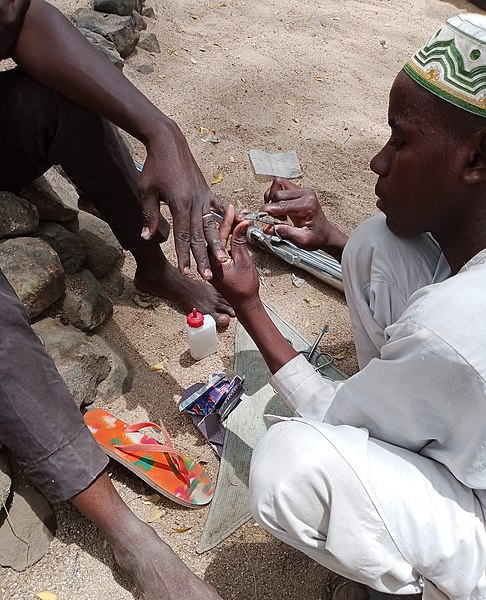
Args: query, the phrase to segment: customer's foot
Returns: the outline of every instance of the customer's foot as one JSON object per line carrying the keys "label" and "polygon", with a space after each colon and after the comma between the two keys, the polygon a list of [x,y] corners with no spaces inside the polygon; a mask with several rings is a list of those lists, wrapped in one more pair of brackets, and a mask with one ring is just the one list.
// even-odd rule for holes
{"label": "customer's foot", "polygon": [[184,597],[193,600],[222,600],[215,589],[193,574],[175,553],[157,535],[153,529],[144,523],[140,523],[136,534],[124,546],[124,542],[112,544],[116,559],[119,566],[132,576],[138,587],[141,591],[143,600],[179,600]]}
{"label": "customer's foot", "polygon": [[136,272],[134,283],[135,287],[142,292],[173,301],[188,313],[195,307],[203,314],[211,314],[219,327],[227,327],[231,318],[235,316],[235,312],[222,296],[208,283],[200,281],[196,281],[190,277],[182,275],[179,270],[166,261],[164,267],[158,270],[157,275],[143,273],[139,266]]}

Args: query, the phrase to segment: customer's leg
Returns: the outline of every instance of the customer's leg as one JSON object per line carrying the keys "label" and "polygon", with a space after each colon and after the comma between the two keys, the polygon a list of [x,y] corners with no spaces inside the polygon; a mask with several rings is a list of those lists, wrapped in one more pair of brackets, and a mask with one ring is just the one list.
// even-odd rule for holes
{"label": "customer's leg", "polygon": [[158,237],[149,241],[141,240],[142,217],[138,199],[137,185],[138,175],[127,147],[112,124],[39,84],[17,69],[0,78],[0,189],[17,191],[44,172],[53,164],[60,164],[71,180],[96,207],[107,221],[123,247],[132,253],[137,263],[135,283],[140,290],[175,301],[187,312],[195,305],[203,312],[213,314],[220,325],[226,325],[234,312],[224,299],[210,285],[181,275],[178,270],[167,261],[159,245],[168,237],[169,224],[162,218]]}
{"label": "customer's leg", "polygon": [[373,357],[379,357],[381,349],[386,340],[385,328],[396,321],[401,315],[411,295],[424,286],[441,281],[450,276],[450,268],[436,243],[430,235],[426,234],[410,238],[398,238],[387,228],[384,215],[380,214],[362,223],[352,234],[344,250],[342,264],[343,279],[348,307],[353,325],[359,365],[362,369]]}
{"label": "customer's leg", "polygon": [[174,600],[181,597],[216,600],[220,597],[213,589],[195,576],[157,535],[152,528],[138,519],[121,499],[104,470],[109,461],[93,438],[52,361],[29,324],[25,308],[0,272],[0,443],[7,447],[36,488],[52,502],[68,499],[103,532],[113,547],[117,561],[134,579],[144,594],[144,600]]}
{"label": "customer's leg", "polygon": [[421,456],[369,438],[366,431],[350,427],[292,420],[272,426],[254,451],[250,474],[250,485],[252,508],[255,518],[277,538],[298,549],[334,572],[383,592],[398,594],[413,594],[421,591],[421,576],[424,581],[424,599],[452,598],[459,599],[486,597],[486,577],[484,571],[486,556],[486,536],[481,505],[471,490],[462,486],[442,465]]}

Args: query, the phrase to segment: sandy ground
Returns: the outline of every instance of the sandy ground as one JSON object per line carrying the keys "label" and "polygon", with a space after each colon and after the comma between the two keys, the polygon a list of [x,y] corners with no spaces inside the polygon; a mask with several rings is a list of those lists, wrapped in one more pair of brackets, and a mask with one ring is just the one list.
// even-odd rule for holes
{"label": "sandy ground", "polygon": [[[247,151],[255,147],[274,152],[296,149],[304,171],[300,184],[315,187],[328,215],[347,232],[376,211],[373,191],[375,178],[368,168],[369,160],[387,138],[386,106],[389,87],[402,64],[443,19],[456,13],[477,10],[469,2],[433,0],[333,0],[199,1],[155,2],[156,20],[148,20],[149,30],[156,32],[163,52],[152,55],[138,49],[127,61],[124,74],[164,111],[178,121],[208,181],[221,173],[224,179],[214,187],[218,193],[242,207],[258,208],[271,178],[254,176]],[[152,308],[143,310],[132,301],[134,262],[128,256],[123,269],[127,290],[115,300],[115,316],[100,332],[122,347],[137,368],[132,392],[110,406],[113,413],[130,422],[148,419],[165,423],[177,446],[207,464],[212,477],[217,477],[218,461],[187,418],[179,415],[176,408],[182,388],[206,379],[209,372],[218,368],[232,374],[234,354],[234,323],[220,337],[219,353],[196,364],[190,359],[184,335],[184,316],[169,303],[151,298]],[[198,557],[194,551],[208,511],[184,509],[164,499],[155,504],[165,512],[152,526],[199,575],[215,586],[224,599],[327,599],[330,574],[304,556],[272,539],[251,521],[216,549]],[[138,596],[131,582],[116,568],[111,551],[95,528],[67,504],[56,508],[59,524],[58,533],[49,553],[25,574],[0,569],[0,587],[5,599],[31,599],[41,590],[54,591],[61,600],[128,600]],[[351,329],[342,295],[304,273],[305,285],[299,289],[292,284],[290,267],[257,250],[254,259],[263,272],[262,297],[311,340],[326,322],[331,326],[325,346],[341,368],[351,374],[356,368]],[[149,520],[156,505],[146,499],[153,491],[118,465],[111,465],[112,481],[139,518]],[[217,129],[221,142],[215,145],[201,142],[199,128]],[[88,2],[64,0],[58,4],[68,14]],[[156,67],[151,75],[143,75],[135,69],[147,61]],[[166,372],[152,372],[150,366],[164,360]],[[144,160],[143,149],[136,141],[133,149],[138,160]],[[170,241],[164,248],[173,257]],[[176,528],[191,528],[182,534]]]}

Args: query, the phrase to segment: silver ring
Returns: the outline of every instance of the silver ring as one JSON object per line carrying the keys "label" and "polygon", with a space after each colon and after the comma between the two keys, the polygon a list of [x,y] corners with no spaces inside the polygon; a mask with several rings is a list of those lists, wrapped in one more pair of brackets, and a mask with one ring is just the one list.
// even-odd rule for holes
{"label": "silver ring", "polygon": [[213,217],[213,214],[211,213],[207,213],[202,215],[202,219],[210,217]]}

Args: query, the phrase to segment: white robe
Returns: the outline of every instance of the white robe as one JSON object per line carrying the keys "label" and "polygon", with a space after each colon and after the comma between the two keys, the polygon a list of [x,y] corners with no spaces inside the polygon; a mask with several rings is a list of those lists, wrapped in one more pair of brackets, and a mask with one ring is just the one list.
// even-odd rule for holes
{"label": "white robe", "polygon": [[273,376],[270,383],[295,412],[296,418],[272,426],[255,451],[249,479],[254,516],[277,537],[301,550],[330,569],[382,591],[394,593],[417,593],[423,589],[424,598],[486,598],[486,538],[483,509],[486,505],[486,249],[474,257],[453,278],[435,242],[428,235],[403,241],[389,232],[381,215],[360,225],[346,247],[343,266],[347,299],[353,323],[361,371],[343,383],[330,383],[317,374],[301,355],[288,363]]}

